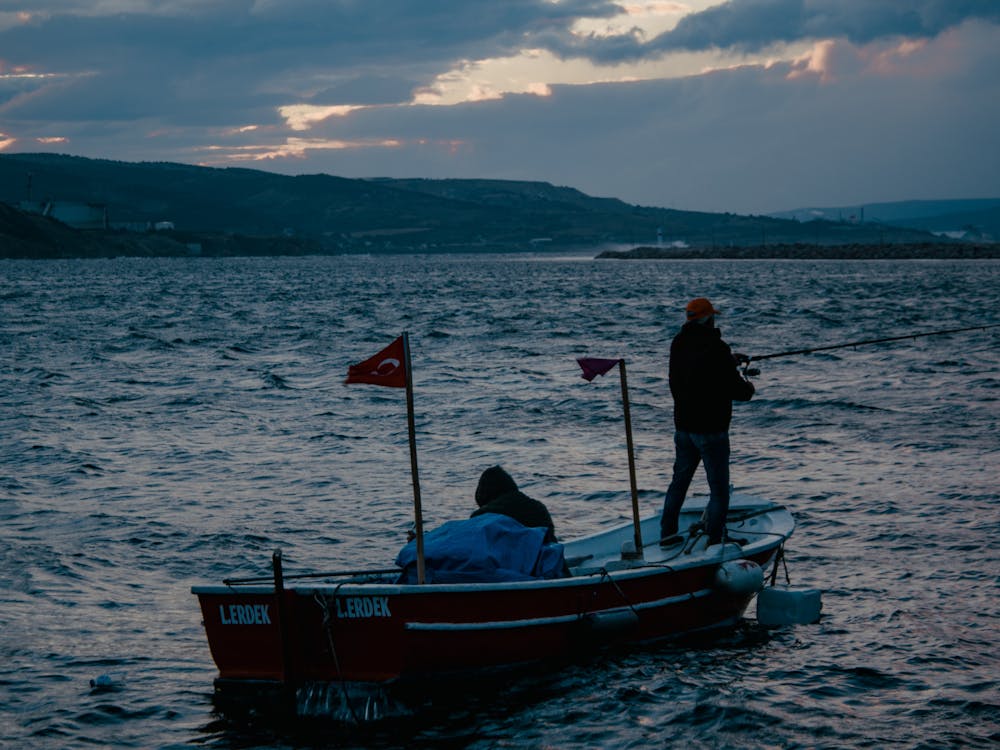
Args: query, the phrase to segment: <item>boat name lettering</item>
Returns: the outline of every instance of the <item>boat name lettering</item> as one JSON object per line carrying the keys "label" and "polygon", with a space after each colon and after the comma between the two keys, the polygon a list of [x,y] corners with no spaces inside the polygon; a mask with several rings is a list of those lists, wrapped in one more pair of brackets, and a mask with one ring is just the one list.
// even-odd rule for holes
{"label": "boat name lettering", "polygon": [[270,625],[269,609],[270,605],[266,604],[243,605],[239,604],[221,605],[219,607],[221,622],[224,625]]}
{"label": "boat name lettering", "polygon": [[336,613],[338,618],[358,618],[381,617],[392,617],[389,608],[388,597],[337,597],[336,602]]}

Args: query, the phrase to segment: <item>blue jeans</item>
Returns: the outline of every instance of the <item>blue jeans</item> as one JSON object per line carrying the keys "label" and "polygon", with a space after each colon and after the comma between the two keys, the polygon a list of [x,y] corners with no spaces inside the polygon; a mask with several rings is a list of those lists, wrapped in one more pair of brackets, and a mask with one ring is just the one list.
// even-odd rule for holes
{"label": "blue jeans", "polygon": [[729,503],[729,468],[730,446],[728,432],[702,434],[677,430],[674,437],[676,451],[672,479],[667,491],[661,521],[661,538],[677,534],[679,514],[692,479],[700,462],[704,463],[710,491],[710,498],[706,511],[706,528],[710,545],[721,542]]}

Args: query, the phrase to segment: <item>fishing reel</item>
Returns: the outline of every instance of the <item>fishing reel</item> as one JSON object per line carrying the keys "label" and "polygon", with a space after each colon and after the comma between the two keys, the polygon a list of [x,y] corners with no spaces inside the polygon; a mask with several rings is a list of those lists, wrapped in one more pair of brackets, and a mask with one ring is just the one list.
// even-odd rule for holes
{"label": "fishing reel", "polygon": [[743,367],[741,373],[744,378],[759,376],[761,372],[759,368],[751,368],[750,365],[752,358],[744,354],[737,353],[733,355],[738,365]]}

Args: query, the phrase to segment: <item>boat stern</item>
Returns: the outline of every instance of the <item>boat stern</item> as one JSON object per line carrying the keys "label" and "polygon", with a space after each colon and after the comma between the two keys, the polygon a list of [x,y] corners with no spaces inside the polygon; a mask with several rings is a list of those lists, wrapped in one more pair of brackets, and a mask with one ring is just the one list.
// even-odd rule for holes
{"label": "boat stern", "polygon": [[195,586],[191,592],[198,597],[210,650],[221,679],[285,681],[286,673],[279,607],[274,590],[269,587],[243,587],[236,589],[226,586]]}

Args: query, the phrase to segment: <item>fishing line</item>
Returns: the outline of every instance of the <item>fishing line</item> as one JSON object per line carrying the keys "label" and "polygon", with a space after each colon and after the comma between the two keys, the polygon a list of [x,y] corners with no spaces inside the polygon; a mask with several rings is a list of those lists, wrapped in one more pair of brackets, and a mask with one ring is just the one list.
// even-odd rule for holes
{"label": "fishing line", "polygon": [[761,355],[750,356],[746,358],[746,363],[768,359],[812,353],[822,351],[826,351],[896,341],[977,330],[983,330],[1000,327],[1000,323],[916,333],[875,339],[871,339],[832,345],[821,346]]}

